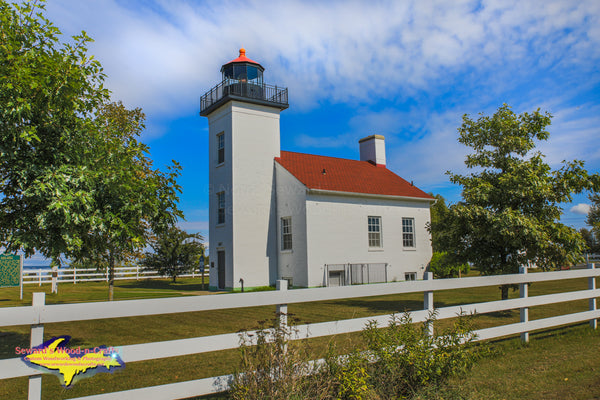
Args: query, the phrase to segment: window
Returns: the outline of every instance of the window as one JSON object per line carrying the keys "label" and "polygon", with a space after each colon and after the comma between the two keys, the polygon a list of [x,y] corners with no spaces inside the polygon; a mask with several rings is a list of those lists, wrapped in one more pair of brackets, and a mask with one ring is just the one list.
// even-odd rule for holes
{"label": "window", "polygon": [[288,288],[292,288],[293,286],[293,278],[291,277],[283,277],[280,279],[285,280],[286,280],[288,284]]}
{"label": "window", "polygon": [[415,247],[414,228],[414,218],[402,218],[402,231],[403,247]]}
{"label": "window", "polygon": [[221,133],[217,135],[217,164],[220,164],[224,162],[224,156],[225,146],[224,133]]}
{"label": "window", "polygon": [[381,234],[381,217],[377,216],[368,216],[368,241],[369,247],[382,247]]}
{"label": "window", "polygon": [[219,192],[221,193],[217,193],[217,207],[218,211],[217,216],[217,224],[224,224],[225,222],[225,192]]}
{"label": "window", "polygon": [[292,250],[292,228],[291,217],[282,217],[281,220],[281,232],[282,236],[281,245],[281,250]]}
{"label": "window", "polygon": [[405,273],[405,281],[416,281],[416,272],[407,272],[409,273]]}

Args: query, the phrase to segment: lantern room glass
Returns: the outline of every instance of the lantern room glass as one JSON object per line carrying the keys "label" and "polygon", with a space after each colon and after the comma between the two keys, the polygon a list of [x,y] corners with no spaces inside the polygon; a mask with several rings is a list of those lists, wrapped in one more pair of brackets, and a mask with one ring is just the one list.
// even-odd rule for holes
{"label": "lantern room glass", "polygon": [[223,68],[223,80],[228,80],[236,82],[246,82],[258,85],[262,85],[263,81],[263,70],[259,67],[255,65],[247,63],[236,63],[228,65]]}

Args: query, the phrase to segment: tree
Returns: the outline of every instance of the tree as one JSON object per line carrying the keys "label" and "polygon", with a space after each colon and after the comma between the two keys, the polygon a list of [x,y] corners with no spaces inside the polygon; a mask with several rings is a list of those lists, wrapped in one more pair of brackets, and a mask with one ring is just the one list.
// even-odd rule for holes
{"label": "tree", "polygon": [[592,227],[590,234],[593,243],[590,247],[590,252],[595,253],[600,252],[600,193],[594,193],[589,196],[589,198],[592,204],[589,212],[587,216],[586,223]]}
{"label": "tree", "polygon": [[0,18],[2,29],[0,36],[0,183],[0,240],[8,251],[23,250],[28,257],[37,250],[60,266],[61,255],[70,255],[77,251],[86,228],[85,218],[92,207],[92,200],[85,187],[89,153],[87,149],[95,147],[90,133],[94,110],[108,98],[108,92],[102,85],[104,77],[100,64],[87,54],[86,45],[91,39],[84,33],[74,37],[72,44],[59,42],[60,31],[43,16],[44,5],[37,2],[26,1],[21,5],[0,3]]}
{"label": "tree", "polygon": [[200,256],[204,254],[204,245],[199,241],[204,240],[200,234],[190,234],[174,226],[171,226],[158,235],[151,245],[154,252],[147,252],[141,263],[148,269],[157,271],[160,275],[172,277],[174,284],[177,276],[194,269],[199,265]]}
{"label": "tree", "polygon": [[450,222],[451,215],[446,204],[444,197],[438,194],[428,193],[437,200],[430,206],[430,216],[431,221],[427,228],[431,236],[433,252],[441,252],[449,250],[442,247],[447,241],[443,237],[451,233],[451,220]]}
{"label": "tree", "polygon": [[468,273],[470,269],[469,264],[465,263],[460,264],[450,256],[448,252],[434,252],[431,260],[429,266],[430,271],[433,272],[435,278],[451,278],[455,277]]}
{"label": "tree", "polygon": [[114,268],[116,263],[132,256],[146,245],[151,231],[158,232],[183,216],[177,205],[180,189],[176,181],[181,167],[174,162],[166,173],[154,168],[148,156],[148,147],[136,139],[144,128],[144,116],[140,109],[128,110],[120,103],[108,103],[109,92],[102,86],[104,77],[100,63],[87,54],[86,45],[91,39],[84,33],[73,38],[73,44],[59,42],[60,31],[43,15],[44,5],[26,0],[22,5],[0,2],[0,19],[2,23],[0,38],[0,188],[0,240],[8,251],[24,250],[26,257],[38,251],[60,266],[62,256],[78,262],[91,261],[109,268],[109,300],[113,299]]}
{"label": "tree", "polygon": [[[451,235],[446,236],[443,246],[454,249],[451,257],[462,262],[470,262],[485,275],[517,273],[520,266],[531,263],[543,269],[555,268],[575,261],[582,253],[585,243],[577,231],[560,223],[561,209],[559,204],[570,202],[573,194],[599,186],[598,174],[589,176],[582,161],[563,162],[561,169],[553,170],[544,161],[541,152],[534,152],[536,140],[547,140],[550,134],[544,129],[551,123],[551,114],[538,111],[517,115],[506,105],[502,105],[492,117],[481,115],[476,121],[464,115],[462,125],[459,129],[459,142],[473,149],[473,153],[466,157],[465,163],[468,168],[475,171],[467,175],[456,174],[448,172],[451,182],[462,186],[462,201],[449,207],[453,222]],[[502,299],[508,298],[508,286],[502,286]]]}
{"label": "tree", "polygon": [[597,253],[600,249],[600,244],[597,240],[593,231],[585,228],[580,228],[579,232],[584,240],[585,242],[585,253]]}
{"label": "tree", "polygon": [[87,234],[83,238],[81,250],[76,257],[85,258],[108,268],[109,280],[109,300],[113,300],[114,280],[114,270],[117,263],[132,259],[139,255],[139,251],[146,246],[152,231],[160,232],[176,222],[176,217],[184,217],[177,207],[179,188],[176,181],[180,168],[175,161],[167,173],[152,168],[152,162],[148,157],[148,147],[136,139],[144,129],[145,116],[140,109],[128,110],[119,102],[105,104],[98,109],[95,121],[98,146],[93,149],[94,164],[88,180],[90,193],[94,207],[88,218]]}

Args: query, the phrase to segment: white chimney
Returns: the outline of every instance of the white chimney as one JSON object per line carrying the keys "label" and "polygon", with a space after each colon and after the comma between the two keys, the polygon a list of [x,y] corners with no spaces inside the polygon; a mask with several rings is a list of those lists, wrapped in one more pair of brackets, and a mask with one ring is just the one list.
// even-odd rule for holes
{"label": "white chimney", "polygon": [[384,166],[386,165],[385,146],[385,140],[384,136],[380,135],[372,135],[359,140],[360,152],[360,160],[370,162],[376,165]]}

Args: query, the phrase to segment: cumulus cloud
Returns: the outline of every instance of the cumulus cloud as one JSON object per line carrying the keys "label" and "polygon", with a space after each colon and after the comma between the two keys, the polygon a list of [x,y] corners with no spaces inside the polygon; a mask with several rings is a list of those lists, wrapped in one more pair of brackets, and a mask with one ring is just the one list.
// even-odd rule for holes
{"label": "cumulus cloud", "polygon": [[190,100],[219,81],[218,66],[236,56],[237,47],[245,46],[250,57],[254,57],[266,66],[269,81],[288,85],[298,106],[312,107],[321,100],[366,102],[376,99],[411,95],[415,90],[430,89],[443,84],[449,75],[494,67],[510,76],[517,59],[521,68],[524,59],[547,66],[586,64],[593,70],[600,53],[600,34],[593,35],[600,25],[600,3],[593,1],[572,2],[561,0],[547,1],[542,8],[534,2],[510,1],[503,2],[447,1],[378,2],[348,1],[316,2],[273,2],[267,7],[260,1],[192,2],[138,2],[55,0],[48,4],[48,9],[71,34],[85,28],[97,40],[92,48],[102,61],[109,76],[108,85],[118,97],[159,114],[192,107]]}
{"label": "cumulus cloud", "polygon": [[582,215],[586,215],[590,212],[591,206],[588,204],[580,203],[570,208],[569,211],[573,213]]}
{"label": "cumulus cloud", "polygon": [[[467,150],[455,142],[461,114],[493,113],[503,101],[514,106],[515,112],[531,111],[539,107],[554,114],[550,141],[539,146],[554,168],[564,159],[582,159],[597,166],[600,162],[599,134],[600,114],[596,93],[581,99],[581,92],[590,91],[600,83],[596,67],[600,61],[600,1],[547,0],[541,8],[538,3],[515,0],[503,1],[335,1],[323,2],[291,1],[266,3],[259,1],[188,2],[182,1],[53,0],[47,4],[51,19],[69,35],[84,29],[97,41],[90,48],[105,66],[108,87],[129,106],[141,106],[150,117],[151,139],[167,131],[155,119],[165,115],[172,119],[197,112],[199,96],[220,81],[220,65],[236,57],[238,47],[245,47],[248,55],[266,66],[266,82],[288,86],[293,110],[307,111],[329,104],[345,104],[357,110],[344,127],[324,135],[317,127],[296,135],[294,143],[302,148],[355,148],[357,139],[372,132],[386,135],[389,165],[402,175],[428,185],[440,185],[446,182],[445,170],[464,171],[463,160]],[[384,107],[373,106],[383,101]]]}

